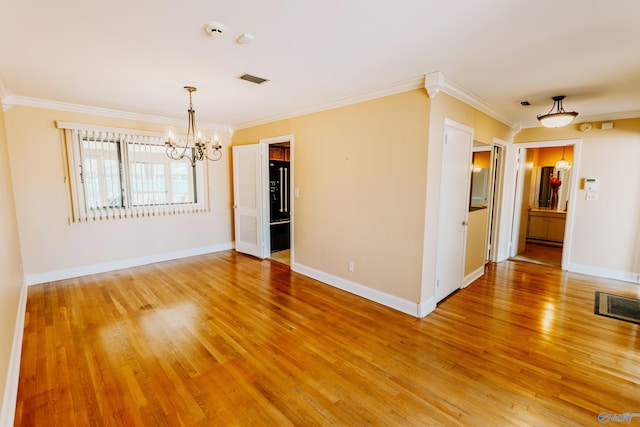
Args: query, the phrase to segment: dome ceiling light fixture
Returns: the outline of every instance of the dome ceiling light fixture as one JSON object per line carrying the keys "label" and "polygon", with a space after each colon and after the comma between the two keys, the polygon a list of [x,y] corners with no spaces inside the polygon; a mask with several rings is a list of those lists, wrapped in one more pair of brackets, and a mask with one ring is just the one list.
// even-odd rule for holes
{"label": "dome ceiling light fixture", "polygon": [[550,128],[557,128],[565,126],[572,122],[578,114],[577,112],[566,112],[563,107],[562,102],[565,96],[552,96],[554,103],[550,111],[546,114],[537,116],[537,118],[543,126]]}

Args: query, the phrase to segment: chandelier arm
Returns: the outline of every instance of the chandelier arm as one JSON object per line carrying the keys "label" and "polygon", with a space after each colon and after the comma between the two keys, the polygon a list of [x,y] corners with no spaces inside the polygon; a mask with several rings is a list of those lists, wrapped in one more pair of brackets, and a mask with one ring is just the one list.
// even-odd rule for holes
{"label": "chandelier arm", "polygon": [[208,154],[209,149],[205,150],[205,155],[206,159],[212,161],[216,161],[220,160],[222,156],[221,147],[212,147],[213,151],[211,158]]}
{"label": "chandelier arm", "polygon": [[178,161],[186,159],[189,160],[190,164],[194,167],[196,161],[193,156],[186,155],[186,147],[184,147],[182,153],[178,154],[178,148],[183,148],[181,147],[171,146],[167,146],[166,153],[167,156],[172,159]]}
{"label": "chandelier arm", "polygon": [[[184,146],[176,143],[177,144],[172,144],[167,147],[167,154],[171,158],[175,160],[181,160],[186,157],[190,159],[190,158],[186,153],[187,149],[189,148],[188,145],[188,134],[187,136],[187,141],[186,141]],[[169,148],[170,146],[171,150],[172,155],[169,155]],[[178,152],[181,149],[182,152],[179,155]]]}

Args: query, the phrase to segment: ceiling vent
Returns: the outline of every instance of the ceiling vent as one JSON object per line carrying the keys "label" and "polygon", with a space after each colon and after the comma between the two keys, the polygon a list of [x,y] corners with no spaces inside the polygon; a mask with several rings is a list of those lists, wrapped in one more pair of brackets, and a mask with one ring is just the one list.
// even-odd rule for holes
{"label": "ceiling vent", "polygon": [[239,78],[256,84],[262,84],[269,81],[268,79],[263,78],[256,76],[248,74],[244,74],[239,77]]}

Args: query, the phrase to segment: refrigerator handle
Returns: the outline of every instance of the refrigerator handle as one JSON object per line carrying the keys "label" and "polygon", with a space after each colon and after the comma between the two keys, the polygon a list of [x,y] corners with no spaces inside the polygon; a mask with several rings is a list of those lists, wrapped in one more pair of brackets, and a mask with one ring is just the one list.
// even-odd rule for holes
{"label": "refrigerator handle", "polygon": [[283,212],[283,168],[281,167],[279,168],[280,176],[280,183],[279,181],[280,187],[280,212]]}
{"label": "refrigerator handle", "polygon": [[285,179],[284,188],[285,208],[285,212],[288,212],[288,195],[289,197],[288,190],[288,170],[289,169],[285,168],[284,181]]}

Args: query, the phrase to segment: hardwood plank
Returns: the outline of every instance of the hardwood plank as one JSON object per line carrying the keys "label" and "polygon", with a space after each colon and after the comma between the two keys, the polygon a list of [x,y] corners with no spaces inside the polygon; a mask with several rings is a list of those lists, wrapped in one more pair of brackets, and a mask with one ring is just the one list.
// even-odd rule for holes
{"label": "hardwood plank", "polygon": [[446,299],[425,319],[416,319],[297,274],[279,263],[259,260],[229,251],[29,287],[15,425],[117,425],[306,425],[596,425],[598,412],[640,412],[640,326],[592,314],[595,290],[637,297],[640,293],[637,285],[573,274],[534,264],[510,261],[488,265],[485,276]]}

